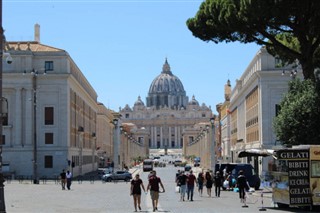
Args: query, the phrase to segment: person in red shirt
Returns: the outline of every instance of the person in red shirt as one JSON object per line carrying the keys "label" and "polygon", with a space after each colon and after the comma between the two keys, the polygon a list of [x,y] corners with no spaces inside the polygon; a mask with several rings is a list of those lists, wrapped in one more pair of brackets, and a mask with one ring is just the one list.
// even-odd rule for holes
{"label": "person in red shirt", "polygon": [[187,199],[189,200],[190,197],[190,201],[193,201],[193,197],[194,187],[196,183],[196,178],[191,169],[190,172],[190,173],[187,178]]}
{"label": "person in red shirt", "polygon": [[156,176],[156,171],[153,171],[152,175],[149,178],[149,182],[147,187],[147,191],[150,190],[150,194],[152,202],[153,207],[153,211],[154,213],[157,209],[159,196],[159,185],[161,186],[162,190],[162,192],[165,192],[165,190],[160,178]]}

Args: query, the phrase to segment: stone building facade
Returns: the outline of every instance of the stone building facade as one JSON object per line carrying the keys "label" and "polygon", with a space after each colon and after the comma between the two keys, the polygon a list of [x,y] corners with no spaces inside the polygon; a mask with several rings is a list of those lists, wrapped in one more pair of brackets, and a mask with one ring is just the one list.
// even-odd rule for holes
{"label": "stone building facade", "polygon": [[139,128],[143,128],[149,133],[149,140],[148,142],[149,148],[175,149],[182,148],[183,144],[182,132],[188,127],[192,127],[196,124],[202,122],[208,122],[212,114],[211,109],[204,104],[200,105],[193,95],[190,101],[179,78],[172,73],[169,63],[166,59],[161,72],[152,82],[149,88],[148,96],[146,98],[146,106],[139,96],[132,109],[128,104],[122,109],[120,109],[121,118],[124,123],[134,123]]}
{"label": "stone building facade", "polygon": [[272,125],[273,119],[276,115],[279,104],[283,96],[288,90],[288,82],[294,77],[301,77],[302,73],[299,67],[295,68],[291,65],[284,67],[278,67],[279,61],[268,53],[263,46],[257,53],[240,78],[236,82],[236,84],[231,93],[230,102],[227,110],[230,121],[230,126],[227,121],[224,125],[229,128],[229,133],[223,135],[222,141],[230,141],[231,149],[227,155],[230,156],[233,162],[244,162],[251,163],[254,167],[257,173],[261,175],[265,174],[269,169],[273,161],[272,157],[265,158],[261,157],[256,157],[238,158],[239,151],[247,150],[252,148],[259,149],[272,149],[277,142]]}
{"label": "stone building facade", "polygon": [[75,176],[97,169],[96,147],[97,117],[97,94],[75,63],[66,51],[40,43],[39,26],[36,26],[36,36],[35,41],[7,42],[5,46],[5,51],[10,53],[13,59],[12,64],[4,64],[3,71],[3,96],[7,102],[8,108],[8,114],[3,123],[3,154],[4,172],[11,172],[18,176],[40,178],[44,176],[52,178],[60,174],[63,169],[71,169]]}

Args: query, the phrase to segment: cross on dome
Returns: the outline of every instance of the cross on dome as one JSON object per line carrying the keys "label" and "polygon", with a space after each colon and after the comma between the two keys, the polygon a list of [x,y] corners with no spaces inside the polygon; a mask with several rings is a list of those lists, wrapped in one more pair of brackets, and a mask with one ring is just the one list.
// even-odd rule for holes
{"label": "cross on dome", "polygon": [[169,63],[168,62],[166,57],[165,62],[163,66],[162,73],[166,73],[167,74],[172,75],[172,74]]}

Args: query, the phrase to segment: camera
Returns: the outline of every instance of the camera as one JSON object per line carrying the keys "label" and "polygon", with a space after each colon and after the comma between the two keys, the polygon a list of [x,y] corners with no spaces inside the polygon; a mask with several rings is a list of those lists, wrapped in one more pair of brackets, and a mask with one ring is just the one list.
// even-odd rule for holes
{"label": "camera", "polygon": [[9,64],[11,64],[13,60],[11,56],[12,55],[8,55],[7,59],[6,57],[6,62]]}

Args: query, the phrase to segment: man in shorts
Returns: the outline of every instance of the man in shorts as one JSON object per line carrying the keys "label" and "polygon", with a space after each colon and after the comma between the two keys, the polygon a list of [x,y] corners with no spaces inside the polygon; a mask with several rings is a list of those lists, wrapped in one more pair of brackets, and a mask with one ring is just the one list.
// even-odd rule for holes
{"label": "man in shorts", "polygon": [[153,212],[157,211],[158,210],[157,208],[159,196],[159,185],[161,186],[162,190],[162,192],[165,192],[165,190],[160,178],[156,176],[156,171],[153,171],[151,176],[149,178],[149,182],[147,187],[147,191],[150,190],[150,192],[153,208]]}

